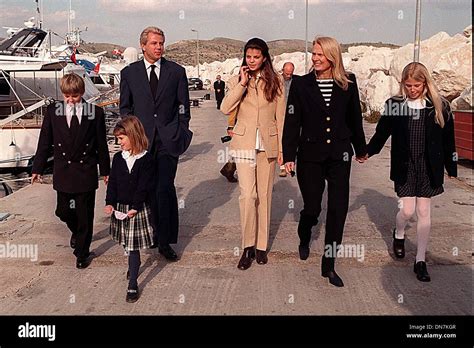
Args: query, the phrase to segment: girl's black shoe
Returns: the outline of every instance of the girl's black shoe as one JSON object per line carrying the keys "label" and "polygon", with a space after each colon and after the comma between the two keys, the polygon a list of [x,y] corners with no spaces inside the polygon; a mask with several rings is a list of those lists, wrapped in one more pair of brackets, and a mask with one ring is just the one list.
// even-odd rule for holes
{"label": "girl's black shoe", "polygon": [[426,262],[422,261],[417,262],[415,261],[414,267],[414,271],[418,280],[424,282],[430,282],[430,276],[427,270]]}
{"label": "girl's black shoe", "polygon": [[396,230],[394,227],[393,232],[393,250],[396,257],[397,258],[404,258],[405,254],[405,248],[404,246],[405,238],[401,239],[398,239],[394,236],[396,236]]}

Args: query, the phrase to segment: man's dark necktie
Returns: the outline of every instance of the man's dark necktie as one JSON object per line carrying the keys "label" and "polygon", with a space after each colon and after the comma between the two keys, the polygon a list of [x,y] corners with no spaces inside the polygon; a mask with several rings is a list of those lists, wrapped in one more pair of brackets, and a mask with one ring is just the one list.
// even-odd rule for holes
{"label": "man's dark necktie", "polygon": [[72,111],[72,115],[70,123],[70,127],[71,137],[74,141],[76,137],[80,126],[79,124],[78,117],[76,113],[76,107],[74,104]]}
{"label": "man's dark necktie", "polygon": [[151,68],[150,75],[150,79],[149,81],[152,94],[155,99],[156,95],[158,84],[158,80],[157,76],[155,72],[156,65],[151,65],[150,68]]}

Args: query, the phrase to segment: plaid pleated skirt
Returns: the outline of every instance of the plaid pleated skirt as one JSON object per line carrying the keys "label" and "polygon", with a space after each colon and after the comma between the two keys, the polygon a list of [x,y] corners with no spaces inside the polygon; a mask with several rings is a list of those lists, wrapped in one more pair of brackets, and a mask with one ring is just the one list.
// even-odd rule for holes
{"label": "plaid pleated skirt", "polygon": [[[144,209],[140,209],[136,215],[132,218],[127,217],[123,220],[117,219],[113,213],[111,217],[110,232],[111,238],[123,246],[126,251],[132,251],[149,248],[153,245],[153,228],[151,222],[151,211],[149,206],[145,205]],[[116,210],[125,213],[127,213],[130,209],[129,205],[118,203]]]}

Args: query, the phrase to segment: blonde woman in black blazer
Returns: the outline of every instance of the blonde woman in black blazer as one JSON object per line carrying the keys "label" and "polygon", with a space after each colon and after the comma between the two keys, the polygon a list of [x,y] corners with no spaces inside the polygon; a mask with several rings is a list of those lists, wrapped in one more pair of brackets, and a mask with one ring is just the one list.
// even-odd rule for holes
{"label": "blonde woman in black blazer", "polygon": [[407,65],[402,72],[400,96],[392,97],[386,101],[384,113],[378,123],[376,131],[368,145],[368,155],[371,156],[380,152],[388,138],[392,136],[390,178],[394,181],[396,194],[400,199],[399,203],[400,209],[396,217],[396,228],[392,229],[393,237],[393,249],[396,257],[402,259],[405,255],[404,242],[405,228],[409,220],[416,211],[417,217],[417,251],[414,268],[418,280],[426,282],[430,281],[430,276],[427,270],[425,259],[431,224],[430,213],[431,197],[443,193],[444,167],[450,177],[457,177],[457,158],[455,146],[453,117],[448,102],[440,97],[427,69],[420,63],[414,62]]}
{"label": "blonde woman in black blazer", "polygon": [[364,162],[366,153],[366,144],[363,128],[358,89],[355,76],[346,72],[343,66],[340,45],[335,39],[328,37],[318,37],[313,43],[312,57],[313,71],[293,81],[289,93],[283,133],[283,154],[285,166],[288,173],[292,173],[296,167],[298,183],[303,197],[304,207],[300,214],[298,233],[300,239],[299,252],[301,260],[308,259],[312,225],[317,225],[326,181],[328,182],[328,210],[326,220],[325,251],[322,258],[322,276],[329,278],[330,283],[339,287],[343,286],[342,280],[335,271],[335,259],[338,247],[342,241],[344,226],[348,208],[351,159],[355,151],[358,161]]}

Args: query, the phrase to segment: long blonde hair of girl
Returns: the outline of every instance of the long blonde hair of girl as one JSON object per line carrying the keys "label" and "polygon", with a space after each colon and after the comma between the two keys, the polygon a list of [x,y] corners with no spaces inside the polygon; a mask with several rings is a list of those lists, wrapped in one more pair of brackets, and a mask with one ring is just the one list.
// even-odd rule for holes
{"label": "long blonde hair of girl", "polygon": [[316,44],[320,45],[322,49],[325,56],[331,64],[331,69],[332,75],[337,85],[343,89],[347,91],[349,82],[351,82],[347,77],[347,73],[343,65],[342,53],[340,45],[336,39],[329,37],[320,36],[315,38],[313,42],[313,46]]}
{"label": "long blonde hair of girl", "polygon": [[413,79],[419,82],[424,83],[423,99],[429,99],[432,103],[435,109],[435,122],[443,128],[445,124],[442,109],[443,111],[443,104],[442,99],[426,67],[422,64],[418,62],[412,62],[403,69],[401,82],[400,87],[400,93],[405,100],[407,98],[404,86],[405,81],[408,79]]}
{"label": "long blonde hair of girl", "polygon": [[131,145],[131,154],[134,155],[140,154],[148,148],[148,140],[143,126],[139,119],[135,116],[126,116],[121,119],[116,125],[113,131],[114,136],[125,135],[129,138]]}

